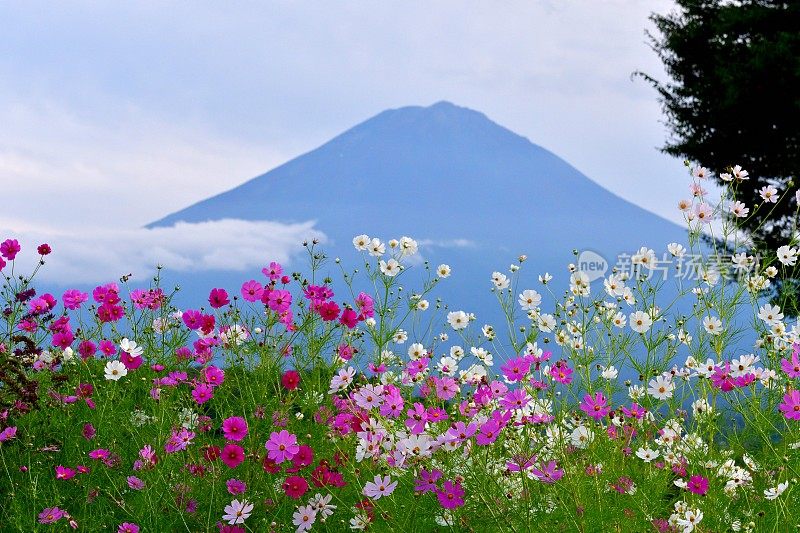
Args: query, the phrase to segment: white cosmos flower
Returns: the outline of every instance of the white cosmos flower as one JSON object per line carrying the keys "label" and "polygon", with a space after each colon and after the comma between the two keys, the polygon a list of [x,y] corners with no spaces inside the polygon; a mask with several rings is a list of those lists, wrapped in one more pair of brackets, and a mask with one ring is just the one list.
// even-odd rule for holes
{"label": "white cosmos flower", "polygon": [[367,248],[372,256],[378,257],[382,256],[385,252],[385,244],[381,242],[378,238],[373,238],[368,245]]}
{"label": "white cosmos flower", "polygon": [[764,304],[759,310],[758,317],[766,323],[766,324],[771,325],[781,321],[784,317],[779,306],[775,306],[768,304]]}
{"label": "white cosmos flower", "polygon": [[641,247],[638,252],[632,255],[631,259],[631,263],[635,265],[641,265],[649,270],[652,269],[656,261],[655,251],[646,247]]}
{"label": "white cosmos flower", "polygon": [[587,426],[579,425],[571,432],[570,441],[574,447],[584,449],[594,440],[594,433]]}
{"label": "white cosmos flower", "polygon": [[686,250],[684,246],[678,243],[673,243],[667,244],[667,249],[670,254],[675,257],[681,258],[685,256]]}
{"label": "white cosmos flower", "polygon": [[540,305],[542,298],[540,294],[537,291],[530,289],[523,291],[519,296],[518,301],[523,310],[533,310]]}
{"label": "white cosmos flower", "polygon": [[742,218],[746,217],[749,213],[749,208],[745,204],[740,201],[736,201],[731,207],[731,213],[733,214],[738,218]]}
{"label": "white cosmos flower", "polygon": [[301,533],[310,530],[316,519],[317,509],[311,504],[304,506],[299,506],[293,516],[293,524],[297,526],[296,533]]}
{"label": "white cosmos flower", "polygon": [[538,318],[537,323],[538,329],[543,332],[550,333],[555,329],[556,325],[556,321],[554,316],[550,314],[541,314]]}
{"label": "white cosmos flower", "polygon": [[704,515],[700,509],[690,510],[687,510],[683,517],[677,519],[677,525],[681,526],[682,530],[682,533],[691,533],[702,519]]}
{"label": "white cosmos flower", "polygon": [[427,351],[421,343],[413,343],[408,350],[408,354],[411,360],[419,360],[427,355]]}
{"label": "white cosmos flower", "polygon": [[779,193],[778,189],[771,185],[763,186],[759,191],[759,195],[765,202],[772,203],[777,203],[778,199]]}
{"label": "white cosmos flower", "polygon": [[705,223],[710,223],[713,217],[713,210],[711,206],[704,202],[696,206],[694,212],[695,218],[699,221]]}
{"label": "white cosmos flower", "polygon": [[356,250],[361,251],[367,251],[370,243],[370,239],[367,235],[363,234],[357,236],[353,238],[352,242]]}
{"label": "white cosmos flower", "polygon": [[417,242],[413,239],[409,237],[404,236],[400,238],[399,244],[401,252],[401,256],[410,256],[416,254],[418,250],[418,246]]}
{"label": "white cosmos flower", "polygon": [[122,377],[126,376],[128,371],[124,364],[118,360],[114,360],[106,363],[105,368],[105,378],[108,380],[112,380],[117,381]]}
{"label": "white cosmos flower", "polygon": [[508,288],[510,282],[508,278],[505,274],[498,272],[493,272],[492,277],[492,281],[496,289],[501,290]]}
{"label": "white cosmos flower", "polygon": [[601,375],[604,379],[611,380],[616,379],[619,373],[617,369],[612,365],[602,370]]}
{"label": "white cosmos flower", "polygon": [[637,311],[629,315],[629,322],[630,326],[634,331],[639,333],[643,333],[647,332],[653,323],[652,319],[649,314],[642,311]]}
{"label": "white cosmos flower", "polygon": [[771,488],[764,490],[764,495],[767,500],[775,500],[785,491],[788,486],[788,481],[778,484],[777,487]]}
{"label": "white cosmos flower", "polygon": [[645,462],[648,463],[655,459],[659,456],[658,450],[653,450],[647,447],[641,447],[636,451],[636,455]]}
{"label": "white cosmos flower", "polygon": [[733,175],[737,180],[742,181],[749,179],[749,175],[748,171],[742,169],[741,165],[737,165],[733,167],[732,172]]}
{"label": "white cosmos flower", "polygon": [[447,314],[447,320],[451,327],[455,330],[461,330],[467,327],[469,322],[469,318],[467,314],[463,311],[454,311]]}
{"label": "white cosmos flower", "polygon": [[662,375],[661,375],[649,381],[647,390],[648,394],[659,400],[664,400],[672,397],[675,386],[671,379]]}
{"label": "white cosmos flower", "polygon": [[797,260],[798,256],[798,249],[787,245],[785,245],[778,248],[777,253],[778,260],[785,266],[794,266]]}
{"label": "white cosmos flower", "polygon": [[543,274],[538,276],[538,279],[540,283],[545,284],[549,283],[553,278],[554,277],[547,272]]}
{"label": "white cosmos flower", "polygon": [[392,258],[388,262],[383,260],[379,262],[380,269],[383,274],[389,277],[393,277],[397,275],[400,271],[402,267],[399,262]]}
{"label": "white cosmos flower", "polygon": [[120,347],[123,352],[127,352],[129,354],[133,357],[137,357],[142,355],[143,351],[142,347],[138,346],[136,342],[132,341],[127,338],[123,338],[120,342]]}
{"label": "white cosmos flower", "polygon": [[246,500],[239,502],[238,500],[234,500],[228,505],[224,509],[225,514],[223,515],[222,519],[232,525],[241,524],[249,517],[253,510],[254,505]]}
{"label": "white cosmos flower", "polygon": [[706,316],[703,320],[703,325],[705,329],[709,334],[714,335],[718,335],[722,333],[722,323],[719,318],[711,316]]}
{"label": "white cosmos flower", "polygon": [[451,272],[451,268],[449,265],[445,264],[440,264],[437,268],[437,275],[441,278],[446,278],[450,276]]}
{"label": "white cosmos flower", "polygon": [[590,281],[588,275],[582,271],[575,271],[570,278],[570,291],[577,296],[588,296],[590,293],[589,285]]}

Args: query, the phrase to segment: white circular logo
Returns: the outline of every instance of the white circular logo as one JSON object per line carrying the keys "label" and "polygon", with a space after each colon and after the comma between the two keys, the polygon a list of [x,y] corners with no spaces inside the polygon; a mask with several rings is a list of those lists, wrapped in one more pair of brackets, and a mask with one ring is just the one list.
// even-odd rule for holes
{"label": "white circular logo", "polygon": [[591,251],[582,251],[578,258],[577,268],[588,276],[590,282],[602,278],[608,270],[608,263],[603,257],[596,253]]}

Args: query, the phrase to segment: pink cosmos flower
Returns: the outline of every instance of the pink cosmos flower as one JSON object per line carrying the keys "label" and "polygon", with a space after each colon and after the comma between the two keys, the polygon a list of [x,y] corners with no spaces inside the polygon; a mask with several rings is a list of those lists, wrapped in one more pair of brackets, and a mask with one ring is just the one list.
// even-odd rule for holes
{"label": "pink cosmos flower", "polygon": [[379,475],[375,475],[374,481],[366,483],[363,490],[363,494],[368,497],[376,500],[384,496],[387,496],[393,493],[397,486],[397,481],[392,481],[389,476],[382,477]]}
{"label": "pink cosmos flower", "polygon": [[421,403],[415,402],[412,408],[408,409],[406,413],[408,418],[406,419],[405,424],[413,435],[420,434],[425,431],[425,426],[428,420],[427,415],[427,411]]}
{"label": "pink cosmos flower", "polygon": [[781,359],[781,367],[788,377],[793,378],[800,377],[800,344],[793,344],[793,352],[790,360],[784,359],[786,358]]}
{"label": "pink cosmos flower", "polygon": [[217,309],[229,304],[230,300],[227,291],[221,288],[215,288],[210,291],[209,298],[209,303],[213,309]]}
{"label": "pink cosmos flower", "polygon": [[264,446],[268,452],[268,457],[277,464],[279,464],[287,460],[291,460],[299,451],[299,447],[296,436],[285,430],[278,432],[272,432],[269,439]]}
{"label": "pink cosmos flower", "polygon": [[322,317],[323,321],[330,321],[334,320],[338,317],[340,309],[336,303],[331,301],[320,304],[317,308],[318,313]]}
{"label": "pink cosmos flower", "polygon": [[459,421],[449,429],[447,435],[453,441],[463,442],[474,435],[477,430],[477,425],[473,423],[466,425],[463,421]]}
{"label": "pink cosmos flower", "polygon": [[338,321],[349,329],[355,328],[358,323],[358,315],[353,309],[347,308],[342,313]]}
{"label": "pink cosmos flower", "polygon": [[515,410],[520,410],[525,408],[531,400],[526,390],[522,389],[516,389],[509,392],[500,400],[500,404],[504,409]]}
{"label": "pink cosmos flower", "polygon": [[309,487],[308,482],[303,477],[297,476],[288,476],[282,486],[282,487],[287,496],[294,499],[299,499],[305,494]]}
{"label": "pink cosmos flower", "polygon": [[224,381],[225,374],[224,371],[213,365],[210,365],[203,370],[203,374],[205,382],[214,387],[221,385]]}
{"label": "pink cosmos flower", "polygon": [[557,468],[557,463],[551,460],[546,465],[542,465],[540,469],[534,468],[531,473],[538,478],[541,482],[549,484],[554,483],[562,478],[564,474],[563,470]]}
{"label": "pink cosmos flower", "polygon": [[583,400],[579,407],[590,417],[599,420],[605,417],[610,411],[607,401],[602,393],[598,392],[593,396],[586,394]]}
{"label": "pink cosmos flower", "polygon": [[709,484],[709,480],[703,476],[695,475],[688,480],[687,486],[687,490],[695,494],[703,496],[708,492]]}
{"label": "pink cosmos flower", "polygon": [[230,417],[223,421],[222,428],[225,438],[231,441],[240,441],[244,439],[248,432],[248,426],[245,419],[241,417]]}
{"label": "pink cosmos flower", "polygon": [[82,303],[88,301],[89,296],[88,294],[76,289],[68,289],[62,296],[62,300],[66,309],[75,310],[79,309]]}
{"label": "pink cosmos flower", "polygon": [[424,469],[420,470],[420,477],[415,480],[415,486],[414,490],[418,492],[424,493],[437,490],[436,482],[441,478],[443,474],[441,470],[435,469],[430,472]]}
{"label": "pink cosmos flower", "polygon": [[518,381],[524,379],[525,375],[529,372],[531,363],[527,358],[516,358],[508,361],[500,367],[503,373],[508,380],[512,382]]}
{"label": "pink cosmos flower", "polygon": [[254,280],[251,280],[244,283],[241,288],[241,292],[242,296],[246,301],[251,302],[255,302],[261,300],[264,290],[262,284]]}
{"label": "pink cosmos flower", "polygon": [[104,339],[99,342],[99,349],[105,356],[109,357],[116,353],[116,346],[111,340]]}
{"label": "pink cosmos flower", "polygon": [[239,446],[234,444],[227,444],[223,449],[221,455],[221,460],[231,469],[235,468],[244,461],[245,458],[243,449]]}
{"label": "pink cosmos flower", "polygon": [[128,476],[126,480],[129,487],[134,490],[141,490],[145,488],[145,483],[139,478],[135,476]]}
{"label": "pink cosmos flower", "polygon": [[444,482],[441,490],[436,490],[437,497],[442,507],[448,509],[453,509],[464,505],[463,497],[465,492],[460,483],[448,480]]}
{"label": "pink cosmos flower", "polygon": [[16,425],[11,427],[8,427],[0,431],[0,442],[5,442],[15,438],[17,433],[17,429]]}
{"label": "pink cosmos flower", "polygon": [[232,495],[236,495],[244,493],[246,490],[246,484],[238,479],[229,479],[226,483],[227,491]]}
{"label": "pink cosmos flower", "polygon": [[494,442],[497,438],[501,430],[500,425],[495,420],[491,419],[480,426],[479,431],[476,437],[476,444],[483,446],[488,445]]}
{"label": "pink cosmos flower", "polygon": [[130,353],[122,351],[120,355],[120,360],[123,364],[128,370],[134,370],[140,367],[143,362],[143,358],[140,356],[132,356]]}
{"label": "pink cosmos flower", "polygon": [[65,480],[70,479],[74,477],[76,473],[74,469],[66,467],[60,465],[55,467],[55,475],[56,479]]}
{"label": "pink cosmos flower", "polygon": [[288,390],[295,390],[299,386],[300,380],[300,376],[298,372],[294,370],[288,370],[281,376],[281,383],[284,388]]}
{"label": "pink cosmos flower", "polygon": [[120,525],[116,533],[139,533],[140,528],[137,524],[125,522]]}
{"label": "pink cosmos flower", "polygon": [[445,376],[435,380],[436,395],[437,395],[439,399],[446,401],[451,399],[460,392],[460,387],[457,381],[453,377]]}
{"label": "pink cosmos flower", "polygon": [[268,292],[267,299],[267,304],[269,308],[277,313],[282,313],[290,308],[292,301],[292,296],[290,292],[285,290],[276,289]]}
{"label": "pink cosmos flower", "polygon": [[39,523],[44,524],[49,524],[54,523],[67,515],[64,511],[57,507],[53,507],[51,508],[46,508],[38,515],[38,519]]}
{"label": "pink cosmos flower", "polygon": [[792,390],[783,397],[783,403],[779,404],[779,409],[783,412],[785,417],[788,419],[800,420],[800,390]]}
{"label": "pink cosmos flower", "polygon": [[271,262],[268,267],[262,268],[262,273],[266,276],[272,281],[278,280],[281,276],[283,272],[282,266],[276,262]]}
{"label": "pink cosmos flower", "polygon": [[6,260],[13,261],[18,253],[21,251],[21,247],[16,239],[7,239],[0,244],[0,253]]}
{"label": "pink cosmos flower", "polygon": [[50,308],[47,302],[42,298],[36,298],[31,300],[28,304],[28,311],[33,315],[39,315],[48,312]]}
{"label": "pink cosmos flower", "polygon": [[209,385],[205,383],[197,383],[192,391],[192,396],[198,404],[202,404],[208,401],[213,398],[213,388]]}
{"label": "pink cosmos flower", "polygon": [[380,407],[383,402],[383,386],[367,384],[358,389],[352,396],[353,399],[359,407],[365,410],[369,410],[376,407]]}
{"label": "pink cosmos flower", "polygon": [[572,375],[573,371],[567,364],[564,360],[559,360],[550,370],[550,374],[553,379],[558,382],[564,384],[570,384],[572,381]]}
{"label": "pink cosmos flower", "polygon": [[181,428],[180,430],[173,432],[164,447],[167,453],[173,453],[184,450],[192,443],[192,439],[197,435],[195,433],[185,428]]}
{"label": "pink cosmos flower", "polygon": [[314,453],[312,448],[307,445],[300,445],[298,452],[291,460],[293,464],[291,471],[298,471],[313,464]]}

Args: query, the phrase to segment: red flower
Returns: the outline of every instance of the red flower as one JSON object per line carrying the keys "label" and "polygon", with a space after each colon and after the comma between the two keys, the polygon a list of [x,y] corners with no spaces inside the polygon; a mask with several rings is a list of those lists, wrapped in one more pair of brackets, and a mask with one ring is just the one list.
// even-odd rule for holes
{"label": "red flower", "polygon": [[295,390],[298,386],[300,382],[300,377],[299,373],[294,370],[288,370],[282,375],[281,382],[284,388],[288,390]]}
{"label": "red flower", "polygon": [[40,245],[39,245],[37,249],[37,251],[40,255],[45,256],[50,254],[52,250],[49,244],[44,243]]}
{"label": "red flower", "polygon": [[303,477],[297,476],[289,476],[283,484],[282,487],[286,494],[293,499],[299,499],[305,494],[309,487],[308,483]]}

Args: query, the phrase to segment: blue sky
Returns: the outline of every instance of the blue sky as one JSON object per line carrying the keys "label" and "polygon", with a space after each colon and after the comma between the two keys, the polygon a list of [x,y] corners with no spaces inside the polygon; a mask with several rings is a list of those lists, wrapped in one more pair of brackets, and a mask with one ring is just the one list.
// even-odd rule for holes
{"label": "blue sky", "polygon": [[637,68],[663,77],[661,65],[645,41],[649,12],[673,9],[672,1],[596,0],[530,1],[504,2],[132,2],[3,2],[0,11],[0,183],[13,198],[0,213],[0,228],[20,234],[115,238],[109,232],[130,233],[150,221],[240,183],[314,147],[385,108],[447,100],[482,111],[492,119],[560,155],[604,187],[660,215],[679,221],[675,203],[686,193],[683,163],[656,151],[667,135],[655,92],[641,80],[630,80]]}

